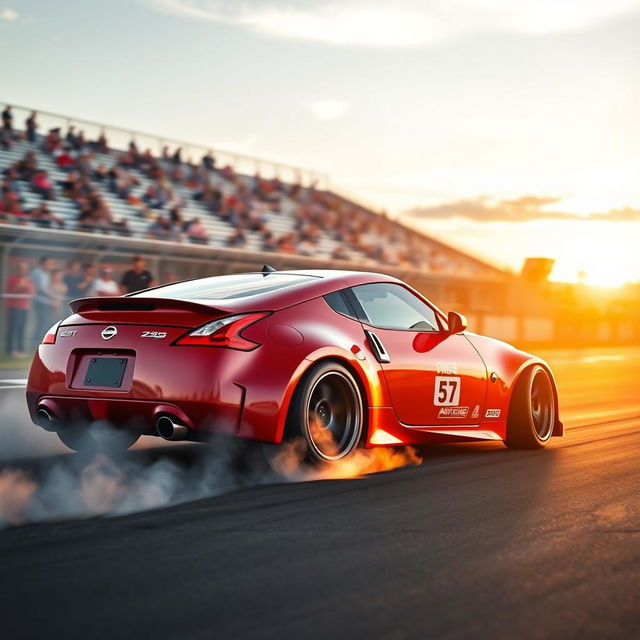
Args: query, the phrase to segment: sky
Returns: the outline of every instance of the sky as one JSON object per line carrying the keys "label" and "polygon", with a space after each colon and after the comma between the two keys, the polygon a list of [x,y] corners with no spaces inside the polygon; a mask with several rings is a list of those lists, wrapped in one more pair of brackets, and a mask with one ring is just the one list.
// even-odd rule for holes
{"label": "sky", "polygon": [[0,100],[158,134],[328,172],[332,184],[455,246],[517,270],[526,255],[549,256],[558,259],[553,278],[575,280],[580,272],[590,282],[609,285],[640,278],[640,115],[640,0],[350,0],[90,0],[0,0]]}

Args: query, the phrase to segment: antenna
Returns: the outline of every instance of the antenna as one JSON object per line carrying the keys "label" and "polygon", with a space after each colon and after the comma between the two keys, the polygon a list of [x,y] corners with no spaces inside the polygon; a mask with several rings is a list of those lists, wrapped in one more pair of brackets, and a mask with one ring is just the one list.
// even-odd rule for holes
{"label": "antenna", "polygon": [[264,264],[262,268],[261,273],[264,275],[266,275],[273,272],[276,272],[276,270],[273,266],[266,264]]}

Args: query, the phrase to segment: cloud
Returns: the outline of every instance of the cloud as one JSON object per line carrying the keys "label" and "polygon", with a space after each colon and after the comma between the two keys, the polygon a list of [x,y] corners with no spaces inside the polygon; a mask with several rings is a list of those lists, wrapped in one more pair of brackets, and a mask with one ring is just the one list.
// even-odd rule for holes
{"label": "cloud", "polygon": [[19,13],[14,10],[10,8],[5,8],[0,11],[0,20],[11,22],[16,21],[20,17]]}
{"label": "cloud", "polygon": [[319,120],[331,120],[341,117],[347,113],[350,108],[350,104],[344,101],[330,100],[318,100],[314,101],[306,102],[305,106],[314,117]]}
{"label": "cloud", "polygon": [[433,219],[464,218],[480,222],[522,222],[545,219],[560,219],[614,221],[631,222],[640,221],[640,209],[628,208],[611,210],[607,212],[579,215],[562,211],[556,208],[549,208],[560,203],[563,198],[534,196],[530,195],[515,199],[503,200],[496,201],[486,197],[456,201],[434,206],[413,208],[406,212],[407,216],[424,220]]}
{"label": "cloud", "polygon": [[573,1],[541,0],[400,0],[385,3],[372,0],[257,0],[251,2],[240,2],[236,0],[145,0],[149,6],[175,16],[235,25],[272,37],[308,40],[326,43],[382,47],[403,47],[437,43],[443,40],[470,34],[501,31],[509,33],[538,34],[584,31],[640,10],[637,0],[585,0]]}
{"label": "cloud", "polygon": [[640,210],[629,207],[627,207],[620,209],[616,209],[603,213],[599,213],[591,214],[587,219],[596,220],[603,220],[621,222],[640,222]]}

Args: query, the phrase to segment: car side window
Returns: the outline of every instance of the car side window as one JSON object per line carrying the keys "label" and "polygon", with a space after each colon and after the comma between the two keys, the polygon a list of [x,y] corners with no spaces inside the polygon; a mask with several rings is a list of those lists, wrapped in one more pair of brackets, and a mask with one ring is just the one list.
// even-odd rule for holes
{"label": "car side window", "polygon": [[347,300],[345,294],[341,291],[336,291],[323,296],[324,299],[331,308],[336,312],[357,321],[358,319],[352,309],[351,306]]}
{"label": "car side window", "polygon": [[376,283],[355,286],[351,290],[366,316],[362,321],[377,328],[420,331],[438,331],[438,325],[434,310],[408,290],[401,286],[393,283]]}

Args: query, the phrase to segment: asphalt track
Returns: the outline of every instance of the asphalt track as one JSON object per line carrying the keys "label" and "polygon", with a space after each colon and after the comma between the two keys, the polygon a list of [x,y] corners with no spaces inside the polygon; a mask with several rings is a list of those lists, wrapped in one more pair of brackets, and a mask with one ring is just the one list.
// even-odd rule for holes
{"label": "asphalt track", "polygon": [[[510,451],[494,443],[436,446],[425,449],[423,464],[353,480],[263,484],[166,508],[117,517],[42,523],[0,530],[0,627],[2,638],[574,638],[621,638],[640,637],[640,347],[546,353],[557,373],[567,434],[542,451]],[[36,470],[61,456],[46,456],[36,460],[2,461],[2,465]],[[162,451],[183,461],[200,455],[201,447],[189,446]],[[149,457],[148,450],[129,454]]]}

